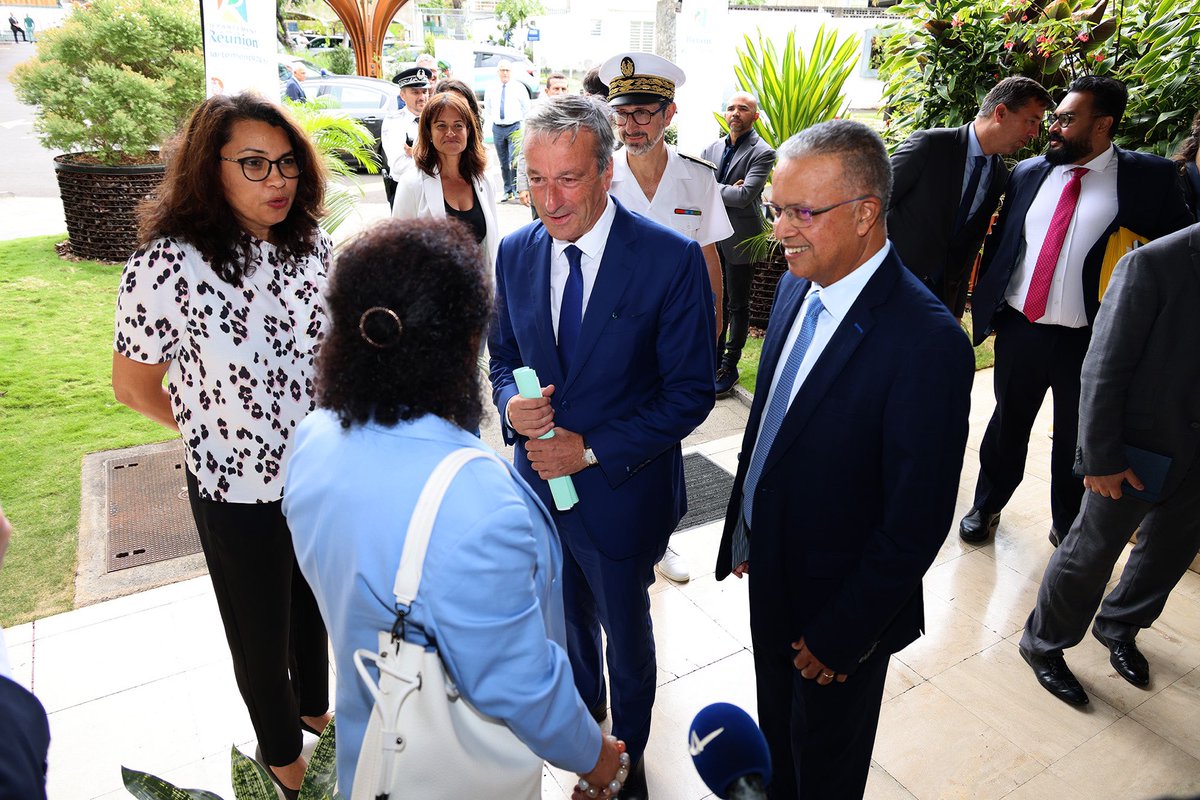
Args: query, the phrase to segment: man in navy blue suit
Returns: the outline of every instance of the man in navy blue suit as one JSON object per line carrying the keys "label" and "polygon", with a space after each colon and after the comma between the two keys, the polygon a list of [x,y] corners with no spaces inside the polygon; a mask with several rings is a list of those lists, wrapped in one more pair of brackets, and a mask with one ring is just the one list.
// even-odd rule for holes
{"label": "man in navy blue suit", "polygon": [[[553,511],[564,549],[563,585],[570,661],[579,693],[600,720],[607,706],[600,633],[605,631],[614,734],[626,742],[634,765],[621,797],[647,797],[643,759],[655,692],[656,668],[648,589],[669,537],[687,508],[680,442],[706,417],[714,403],[712,368],[716,338],[713,299],[700,246],[680,234],[628,211],[608,195],[612,174],[613,131],[607,105],[594,98],[565,94],[539,106],[525,118],[524,146],[530,193],[540,219],[502,240],[497,261],[497,317],[489,341],[493,392],[506,442],[516,444],[514,464],[552,510],[547,479],[570,474],[580,500],[570,511]],[[511,373],[520,366],[534,367],[544,387],[541,399],[520,398]],[[553,439],[537,438],[553,428]]]}
{"label": "man in navy blue suit", "polygon": [[995,331],[994,389],[996,405],[980,446],[980,469],[971,510],[960,522],[960,538],[973,544],[989,540],[999,524],[1000,514],[1022,480],[1031,430],[1048,388],[1052,391],[1054,436],[1050,468],[1051,541],[1056,547],[1074,522],[1083,494],[1082,480],[1074,475],[1081,369],[1100,302],[1102,268],[1110,238],[1124,230],[1149,241],[1189,225],[1190,217],[1169,160],[1118,148],[1112,142],[1127,103],[1127,89],[1120,81],[1102,76],[1085,76],[1075,81],[1050,118],[1048,151],[1042,156],[1024,160],[1012,171],[999,220],[987,240],[972,303],[973,336],[977,346]]}
{"label": "man in navy blue suit", "polygon": [[899,260],[887,238],[885,216],[893,175],[880,137],[858,122],[834,121],[811,127],[781,145],[768,212],[789,266],[777,290],[716,567],[717,579],[750,573],[750,614],[760,723],[771,752],[774,777],[768,793],[773,800],[861,798],[867,779],[889,657],[918,637],[923,625],[921,580],[950,529],[967,435],[973,360],[969,342],[950,313]]}

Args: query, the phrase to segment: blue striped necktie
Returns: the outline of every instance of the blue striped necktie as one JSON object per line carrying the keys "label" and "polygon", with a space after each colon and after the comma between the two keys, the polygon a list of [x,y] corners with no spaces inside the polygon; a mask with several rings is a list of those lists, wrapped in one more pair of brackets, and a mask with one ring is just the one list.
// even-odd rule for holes
{"label": "blue striped necktie", "polygon": [[818,318],[824,307],[818,293],[812,293],[798,336],[786,361],[768,406],[763,415],[759,435],[744,482],[742,511],[745,522],[753,530],[752,508],[754,496],[765,462],[787,412],[791,397],[791,390],[816,330]]}
{"label": "blue striped necktie", "polygon": [[569,273],[564,287],[559,316],[558,333],[558,351],[565,376],[569,372],[580,334],[583,309],[583,291],[584,285],[581,267],[581,251],[576,245],[572,244],[563,250],[569,265]]}

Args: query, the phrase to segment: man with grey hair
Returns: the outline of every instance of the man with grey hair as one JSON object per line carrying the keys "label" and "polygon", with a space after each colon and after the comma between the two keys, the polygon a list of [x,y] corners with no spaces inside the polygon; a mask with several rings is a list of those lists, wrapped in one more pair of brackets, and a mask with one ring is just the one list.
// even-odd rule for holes
{"label": "man with grey hair", "polygon": [[812,127],[783,143],[766,211],[789,264],[777,291],[716,566],[717,580],[754,573],[749,588],[759,719],[773,758],[772,798],[861,798],[866,783],[889,657],[917,638],[923,626],[921,581],[951,525],[966,440],[974,363],[970,345],[954,318],[905,268],[888,241],[884,215],[891,186],[891,168],[881,139],[864,124],[835,120]]}
{"label": "man with grey hair", "polygon": [[893,153],[894,191],[887,211],[889,235],[902,260],[958,318],[963,315],[972,269],[1009,174],[1001,156],[1014,154],[1039,136],[1045,113],[1054,104],[1050,95],[1037,81],[1023,77],[1008,77],[993,87],[984,99],[975,120],[957,128],[937,128],[915,132]]}
{"label": "man with grey hair", "polygon": [[[687,508],[680,441],[705,419],[713,405],[712,368],[716,335],[711,294],[701,248],[686,237],[627,210],[607,194],[612,180],[613,133],[608,108],[597,98],[566,94],[536,107],[525,120],[524,144],[530,190],[539,219],[501,241],[496,265],[497,315],[489,340],[493,393],[506,443],[515,445],[514,465],[552,511],[561,540],[568,652],[580,698],[598,720],[607,714],[601,630],[605,633],[614,734],[625,741],[634,765],[621,797],[647,797],[643,756],[648,738],[657,676],[648,590],[669,537]],[[570,474],[580,501],[568,510],[556,509],[546,481]],[[512,372],[523,365],[534,368],[544,389],[537,399],[520,396]]]}
{"label": "man with grey hair", "polygon": [[498,82],[490,84],[485,91],[484,102],[486,119],[491,123],[493,142],[500,164],[504,192],[500,202],[517,199],[513,148],[511,138],[521,127],[521,123],[530,106],[530,95],[523,84],[511,81],[512,63],[503,59],[497,66]]}

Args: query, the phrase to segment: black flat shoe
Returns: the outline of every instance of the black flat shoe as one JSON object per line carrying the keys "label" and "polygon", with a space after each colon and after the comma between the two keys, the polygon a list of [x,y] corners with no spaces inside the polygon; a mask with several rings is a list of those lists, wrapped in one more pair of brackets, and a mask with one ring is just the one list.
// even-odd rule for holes
{"label": "black flat shoe", "polygon": [[1088,696],[1078,681],[1068,668],[1063,655],[1038,655],[1019,646],[1019,651],[1023,659],[1029,664],[1042,687],[1059,699],[1071,705],[1081,706],[1089,704]]}
{"label": "black flat shoe", "polygon": [[990,513],[973,507],[960,522],[959,534],[961,539],[966,542],[975,544],[985,542],[996,532],[1000,518],[1000,512]]}
{"label": "black flat shoe", "polygon": [[1092,632],[1095,638],[1107,647],[1110,653],[1110,663],[1119,675],[1133,685],[1142,688],[1148,686],[1150,680],[1148,661],[1137,647],[1135,641],[1122,641],[1109,638],[1099,633],[1093,627]]}
{"label": "black flat shoe", "polygon": [[265,762],[260,746],[256,745],[255,754],[255,760],[264,768],[268,775],[276,786],[282,793],[285,800],[298,800],[300,791],[299,789],[292,789],[283,784],[270,765]]}

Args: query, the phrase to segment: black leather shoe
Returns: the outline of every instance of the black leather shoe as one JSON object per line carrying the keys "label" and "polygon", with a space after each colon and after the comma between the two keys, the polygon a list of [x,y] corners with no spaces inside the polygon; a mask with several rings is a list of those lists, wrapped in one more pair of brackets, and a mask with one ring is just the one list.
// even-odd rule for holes
{"label": "black leather shoe", "polygon": [[644,761],[644,756],[631,770],[618,796],[623,800],[648,800],[649,796],[646,779]]}
{"label": "black leather shoe", "polygon": [[1031,667],[1039,683],[1050,693],[1069,704],[1078,706],[1087,705],[1089,701],[1087,694],[1067,666],[1063,655],[1038,655],[1019,646],[1020,655]]}
{"label": "black leather shoe", "polygon": [[608,715],[607,706],[607,697],[599,699],[601,700],[589,707],[589,713],[598,724],[602,724],[606,720]]}
{"label": "black leather shoe", "polygon": [[1000,518],[1000,512],[990,513],[973,507],[960,522],[960,538],[964,541],[970,543],[981,543],[987,541],[996,531]]}
{"label": "black leather shoe", "polygon": [[715,389],[717,395],[723,395],[731,391],[737,383],[740,376],[736,366],[732,368],[723,366],[716,372]]}
{"label": "black leather shoe", "polygon": [[1062,538],[1057,528],[1052,524],[1048,537],[1051,544],[1056,548],[1061,544]]}
{"label": "black leather shoe", "polygon": [[1134,686],[1145,687],[1150,683],[1148,661],[1140,651],[1134,641],[1123,641],[1112,639],[1101,634],[1093,628],[1092,632],[1095,638],[1107,647],[1110,653],[1110,663],[1119,675]]}

